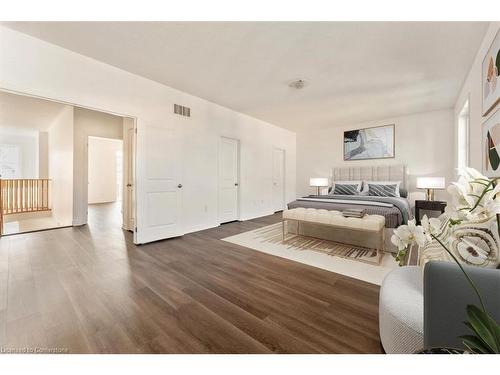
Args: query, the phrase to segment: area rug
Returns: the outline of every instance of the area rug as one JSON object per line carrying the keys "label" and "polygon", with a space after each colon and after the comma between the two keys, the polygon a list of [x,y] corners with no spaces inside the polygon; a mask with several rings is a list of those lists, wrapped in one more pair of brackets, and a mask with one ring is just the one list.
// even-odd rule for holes
{"label": "area rug", "polygon": [[298,236],[289,239],[286,243],[282,243],[282,235],[281,222],[222,239],[224,241],[305,264],[378,285],[380,285],[385,277],[390,271],[398,266],[392,255],[382,253],[379,263],[374,251],[364,248],[345,245],[327,241]]}

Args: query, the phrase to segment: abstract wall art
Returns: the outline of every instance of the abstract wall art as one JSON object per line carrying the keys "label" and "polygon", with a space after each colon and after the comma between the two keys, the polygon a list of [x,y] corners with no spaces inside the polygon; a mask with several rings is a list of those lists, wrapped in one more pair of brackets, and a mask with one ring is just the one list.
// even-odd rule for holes
{"label": "abstract wall art", "polygon": [[482,138],[483,148],[483,174],[489,177],[500,177],[500,110],[497,110],[483,125],[483,134]]}
{"label": "abstract wall art", "polygon": [[395,158],[395,152],[394,138],[395,134],[395,124],[347,131],[344,132],[344,160],[348,161],[353,160],[379,159],[382,158]]}
{"label": "abstract wall art", "polygon": [[498,102],[500,102],[500,29],[496,34],[496,35],[484,58],[482,65],[482,93],[483,91],[482,110],[483,116],[485,116],[493,110]]}

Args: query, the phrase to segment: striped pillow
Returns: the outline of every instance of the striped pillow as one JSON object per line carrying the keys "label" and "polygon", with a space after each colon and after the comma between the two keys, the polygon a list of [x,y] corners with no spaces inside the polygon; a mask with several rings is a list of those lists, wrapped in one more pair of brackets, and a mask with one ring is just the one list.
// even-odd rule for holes
{"label": "striped pillow", "polygon": [[374,184],[368,184],[368,195],[371,196],[393,197],[397,197],[396,188],[397,190],[397,184],[386,185]]}
{"label": "striped pillow", "polygon": [[335,184],[333,194],[337,195],[356,195],[359,193],[357,184]]}

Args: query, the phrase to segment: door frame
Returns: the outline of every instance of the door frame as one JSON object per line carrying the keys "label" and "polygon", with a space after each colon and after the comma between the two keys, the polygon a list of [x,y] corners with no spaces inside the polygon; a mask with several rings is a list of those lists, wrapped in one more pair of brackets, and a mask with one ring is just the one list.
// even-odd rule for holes
{"label": "door frame", "polygon": [[[122,150],[125,151],[125,141],[123,135],[123,123],[122,125],[122,139],[97,136],[86,134],[86,142],[84,160],[85,158],[85,167],[83,173],[83,187],[81,201],[86,208],[85,215],[85,223],[78,225],[88,225],[88,207],[89,203],[88,198],[88,193],[89,175],[88,171],[89,165],[89,137],[116,140],[122,141]],[[136,214],[135,193],[135,189],[133,189],[132,198],[132,205],[131,210],[133,214],[134,222],[134,227],[130,229],[126,226],[125,228],[124,215],[125,197],[127,196],[126,191],[126,187],[123,183],[125,174],[125,164],[126,166],[125,158],[129,156],[123,152],[122,159],[122,192],[121,196],[122,212],[122,228],[131,231],[135,234]],[[133,121],[134,143],[132,160],[135,166],[136,150],[135,141],[136,143],[136,122],[134,118],[126,117]],[[135,168],[134,168],[132,177],[134,187],[136,184]],[[122,117],[122,124],[125,119],[125,117]]]}
{"label": "door frame", "polygon": [[[283,148],[275,146],[273,146],[272,149],[272,156],[273,168],[274,170],[274,154],[275,150],[281,151],[283,155],[282,168],[283,173],[282,176],[282,206],[280,211],[281,211],[285,209],[286,205],[286,150]],[[279,211],[275,211],[276,207],[274,207],[274,199],[273,188],[272,193],[272,198],[273,212],[279,212]],[[273,170],[272,172],[272,180],[274,179]]]}
{"label": "door frame", "polygon": [[236,141],[237,149],[237,184],[238,182],[237,191],[237,206],[236,221],[241,221],[241,141],[237,138],[226,136],[218,136],[217,162],[217,221],[219,225],[222,224],[220,216],[220,166],[221,144],[221,140],[225,139],[233,141]]}
{"label": "door frame", "polygon": [[[135,193],[136,189],[135,180],[136,163],[135,159],[136,155],[136,121],[131,118],[123,118],[123,161],[122,202],[122,228],[129,231],[135,232],[136,223],[135,200]],[[129,140],[128,136],[131,129],[133,137],[131,149],[133,157],[129,158]],[[129,193],[128,184],[128,176],[131,170],[132,178],[132,186]],[[132,127],[126,127],[125,121],[128,119],[132,119]],[[128,203],[125,203],[130,199],[131,201],[130,213],[129,210]],[[131,165],[128,163],[130,158]]]}
{"label": "door frame", "polygon": [[[34,94],[26,92],[9,89],[0,86],[0,92],[3,92],[16,95],[48,101],[74,107],[77,107],[85,109],[104,113],[124,118],[128,118],[133,119],[135,136],[134,139],[135,143],[133,160],[136,168],[134,168],[133,179],[135,188],[133,192],[133,208],[135,227],[133,233],[133,242],[137,245],[137,168],[137,127],[138,120],[137,116],[129,114],[116,112],[80,104],[76,103]],[[88,142],[86,147],[87,155],[87,169],[88,167]],[[86,182],[88,182],[88,175]],[[73,193],[75,188],[73,187]],[[88,195],[86,199],[88,201]]]}

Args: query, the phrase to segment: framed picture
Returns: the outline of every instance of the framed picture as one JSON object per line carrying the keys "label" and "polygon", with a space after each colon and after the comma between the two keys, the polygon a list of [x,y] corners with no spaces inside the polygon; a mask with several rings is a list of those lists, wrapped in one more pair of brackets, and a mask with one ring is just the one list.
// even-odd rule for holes
{"label": "framed picture", "polygon": [[379,159],[384,158],[395,158],[395,124],[387,125],[347,131],[344,132],[344,160],[348,161],[353,160]]}
{"label": "framed picture", "polygon": [[483,156],[483,174],[489,177],[500,177],[500,110],[497,110],[488,120],[483,123],[482,132]]}
{"label": "framed picture", "polygon": [[483,95],[482,106],[482,110],[483,116],[485,116],[492,111],[500,100],[500,79],[499,75],[500,71],[500,28],[484,58],[482,65],[482,91]]}

